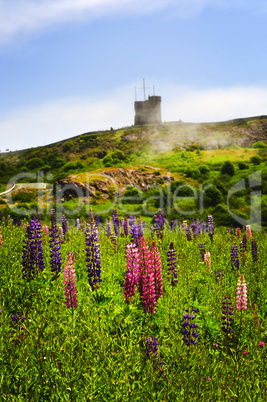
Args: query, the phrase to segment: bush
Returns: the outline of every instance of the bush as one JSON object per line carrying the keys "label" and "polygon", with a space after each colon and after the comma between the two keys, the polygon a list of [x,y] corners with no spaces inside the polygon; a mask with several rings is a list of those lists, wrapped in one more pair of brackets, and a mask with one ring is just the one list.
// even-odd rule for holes
{"label": "bush", "polygon": [[221,192],[215,187],[214,186],[207,188],[207,189],[204,193],[204,206],[207,207],[213,206],[213,207],[221,203],[222,203],[223,199]]}
{"label": "bush", "polygon": [[242,170],[248,169],[249,167],[246,163],[242,162],[239,162],[238,165],[239,169]]}
{"label": "bush", "polygon": [[228,161],[225,161],[222,166],[221,169],[221,174],[227,174],[232,177],[233,175],[234,177],[235,171],[234,166],[232,162]]}
{"label": "bush", "polygon": [[208,166],[204,165],[200,165],[199,168],[200,173],[203,175],[208,175],[210,172],[210,168],[209,170]]}
{"label": "bush", "polygon": [[261,141],[259,141],[255,143],[252,145],[252,148],[267,148],[267,145]]}
{"label": "bush", "polygon": [[250,159],[250,162],[254,164],[255,165],[259,165],[261,162],[261,160],[259,156],[258,155],[254,155],[256,156],[252,156]]}
{"label": "bush", "polygon": [[37,157],[32,159],[31,159],[26,163],[26,167],[31,170],[33,170],[40,169],[43,165],[44,164],[42,159]]}
{"label": "bush", "polygon": [[62,150],[64,151],[62,152],[68,152],[73,146],[73,142],[66,142],[63,146]]}
{"label": "bush", "polygon": [[109,167],[111,167],[112,166],[114,162],[112,157],[111,155],[107,155],[103,158],[103,162],[104,166]]}

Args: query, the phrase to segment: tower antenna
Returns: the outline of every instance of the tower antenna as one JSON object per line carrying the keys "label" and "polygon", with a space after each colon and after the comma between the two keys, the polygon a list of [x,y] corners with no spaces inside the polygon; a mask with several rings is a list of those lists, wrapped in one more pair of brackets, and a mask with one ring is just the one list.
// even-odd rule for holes
{"label": "tower antenna", "polygon": [[146,100],[146,96],[145,89],[147,88],[148,90],[149,87],[146,87],[145,84],[145,79],[143,79],[143,86],[144,96],[144,100]]}

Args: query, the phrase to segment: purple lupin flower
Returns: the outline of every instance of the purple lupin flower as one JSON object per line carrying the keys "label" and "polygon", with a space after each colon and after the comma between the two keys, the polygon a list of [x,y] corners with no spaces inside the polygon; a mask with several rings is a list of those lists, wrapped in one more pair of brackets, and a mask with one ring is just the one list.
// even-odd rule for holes
{"label": "purple lupin flower", "polygon": [[117,209],[113,209],[112,220],[114,231],[116,236],[119,236],[120,230],[120,221],[118,217],[118,213]]}
{"label": "purple lupin flower", "polygon": [[258,255],[258,249],[256,240],[252,240],[251,247],[252,245],[252,254],[253,262],[257,262],[258,258],[257,253]]}
{"label": "purple lupin flower", "polygon": [[234,320],[232,316],[233,316],[233,310],[232,303],[229,296],[226,296],[224,301],[222,303],[222,328],[221,326],[222,331],[226,334],[232,333],[233,331],[233,326]]}
{"label": "purple lupin flower", "polygon": [[106,223],[106,233],[107,237],[110,237],[112,234],[111,226],[111,222],[109,218],[108,219]]}
{"label": "purple lupin flower", "polygon": [[199,219],[197,219],[197,234],[201,234],[201,223]]}
{"label": "purple lupin flower", "polygon": [[98,228],[100,225],[100,218],[98,214],[96,214],[95,217],[95,223]]}
{"label": "purple lupin flower", "polygon": [[186,229],[186,236],[188,241],[191,241],[192,239],[191,233],[191,229],[189,224],[187,224]]}
{"label": "purple lupin flower", "polygon": [[237,268],[235,269],[239,270],[239,261],[238,252],[238,248],[236,244],[234,244],[231,248],[231,258],[232,268]]}
{"label": "purple lupin flower", "polygon": [[171,242],[169,248],[169,249],[167,252],[167,261],[168,273],[171,277],[171,284],[172,286],[176,286],[177,284],[177,270],[176,253],[173,242]]}
{"label": "purple lupin flower", "polygon": [[197,225],[193,217],[192,222],[192,233],[195,240],[197,236]]}
{"label": "purple lupin flower", "polygon": [[129,220],[127,215],[125,215],[123,224],[124,232],[125,236],[128,236],[129,232],[130,228],[129,230]]}
{"label": "purple lupin flower", "polygon": [[214,230],[213,217],[214,216],[210,215],[208,217],[208,233],[211,240],[212,242],[213,240]]}
{"label": "purple lupin flower", "polygon": [[75,253],[68,253],[67,258],[67,260],[64,266],[64,280],[65,288],[64,286],[65,295],[66,301],[65,299],[66,307],[69,308],[76,308],[77,306],[77,297],[76,280],[74,264],[75,262],[74,257]]}
{"label": "purple lupin flower", "polygon": [[139,231],[138,226],[135,220],[132,225],[130,230],[131,236],[131,242],[136,244],[136,246],[138,246],[139,236]]}
{"label": "purple lupin flower", "polygon": [[157,338],[153,336],[151,340],[149,337],[146,340],[146,356],[148,360],[156,356],[157,356],[158,352],[158,345]]}
{"label": "purple lupin flower", "polygon": [[100,251],[98,241],[98,233],[95,229],[91,234],[88,228],[86,234],[86,259],[88,270],[87,269],[88,275],[88,280],[92,290],[93,291],[98,288],[102,281],[101,276],[101,272]]}
{"label": "purple lupin flower", "polygon": [[141,217],[139,217],[138,220],[137,224],[138,228],[138,238],[141,238],[143,235],[143,223],[141,219]]}
{"label": "purple lupin flower", "polygon": [[62,215],[62,235],[64,239],[64,241],[69,231],[68,226],[67,220],[65,215]]}
{"label": "purple lupin flower", "polygon": [[127,263],[127,268],[125,281],[124,286],[124,295],[126,303],[130,303],[135,294],[136,287],[139,279],[139,258],[138,249],[135,244],[131,243],[129,244],[128,244],[126,249]]}
{"label": "purple lupin flower", "polygon": [[61,266],[62,262],[61,258],[60,245],[58,230],[57,226],[56,225],[56,219],[55,210],[51,210],[51,226],[53,227],[49,228],[50,235],[49,233],[50,240],[49,238],[50,248],[50,262],[51,270],[57,277],[61,271]]}
{"label": "purple lupin flower", "polygon": [[182,329],[181,333],[184,335],[183,340],[184,344],[188,346],[193,345],[197,345],[197,343],[196,339],[198,336],[196,330],[199,326],[192,321],[196,318],[195,312],[197,314],[199,310],[196,308],[191,310],[190,315],[189,312],[189,308],[185,309],[186,314],[182,315],[185,320],[181,325],[183,329]]}
{"label": "purple lupin flower", "polygon": [[45,266],[43,259],[43,254],[41,232],[41,223],[37,220],[32,219],[29,225],[26,230],[26,239],[24,239],[23,251],[22,262],[23,267],[22,270],[22,274],[23,279],[27,279],[30,280],[34,278],[37,272],[42,272]]}

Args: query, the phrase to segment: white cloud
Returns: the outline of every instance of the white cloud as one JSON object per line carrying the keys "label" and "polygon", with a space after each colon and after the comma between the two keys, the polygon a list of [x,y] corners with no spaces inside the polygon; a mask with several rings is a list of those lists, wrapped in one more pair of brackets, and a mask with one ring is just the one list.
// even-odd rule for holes
{"label": "white cloud", "polygon": [[[140,0],[0,0],[0,42],[4,42],[16,35],[24,33],[30,33],[41,30],[51,25],[82,19],[89,21],[102,16],[110,15],[142,15],[169,8],[182,18],[196,14],[208,5],[230,7],[236,6],[241,7],[248,6],[248,2],[255,7],[255,2],[235,0],[145,0]],[[257,5],[261,5],[264,0],[256,0]]]}
{"label": "white cloud", "polygon": [[[134,86],[132,83],[98,100],[86,97],[75,97],[57,100],[26,108],[15,110],[4,118],[0,119],[0,140],[2,152],[7,148],[13,150],[44,145],[61,140],[87,132],[110,129],[111,125],[114,129],[132,125],[134,121],[134,98],[133,90]],[[267,88],[247,87],[214,88],[208,89],[194,89],[158,83],[157,88],[164,88],[158,95],[162,95],[162,121],[176,121],[181,120],[189,122],[202,122],[223,121],[235,118],[267,115]]]}

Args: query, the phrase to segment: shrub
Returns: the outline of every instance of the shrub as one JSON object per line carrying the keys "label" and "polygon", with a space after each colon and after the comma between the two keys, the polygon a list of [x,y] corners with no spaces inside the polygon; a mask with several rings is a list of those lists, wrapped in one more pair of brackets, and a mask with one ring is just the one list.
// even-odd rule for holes
{"label": "shrub", "polygon": [[26,167],[31,170],[35,170],[41,168],[43,165],[44,164],[42,159],[37,157],[32,159],[31,159],[26,163]]}
{"label": "shrub", "polygon": [[267,148],[267,145],[261,141],[258,141],[252,145],[252,148]]}
{"label": "shrub", "polygon": [[112,156],[110,155],[106,155],[103,159],[103,163],[106,167],[110,167],[112,166],[114,162]]}
{"label": "shrub", "polygon": [[235,171],[234,166],[232,162],[228,161],[225,161],[222,166],[221,169],[221,174],[227,174],[232,177],[233,175],[234,177]]}
{"label": "shrub", "polygon": [[223,199],[221,192],[215,187],[213,186],[208,188],[207,188],[205,192],[204,193],[204,206],[207,207],[213,206],[213,207],[221,203],[222,203]]}
{"label": "shrub", "polygon": [[259,156],[258,155],[254,155],[256,156],[252,156],[250,159],[250,162],[254,164],[255,165],[259,165],[261,162],[261,160]]}
{"label": "shrub", "polygon": [[200,165],[199,168],[200,173],[204,175],[206,175],[210,173],[210,168],[209,170],[208,166],[204,165]]}
{"label": "shrub", "polygon": [[68,152],[73,146],[73,142],[66,142],[63,146],[63,152]]}
{"label": "shrub", "polygon": [[239,169],[242,170],[248,169],[249,167],[246,163],[242,162],[239,162],[238,165]]}

